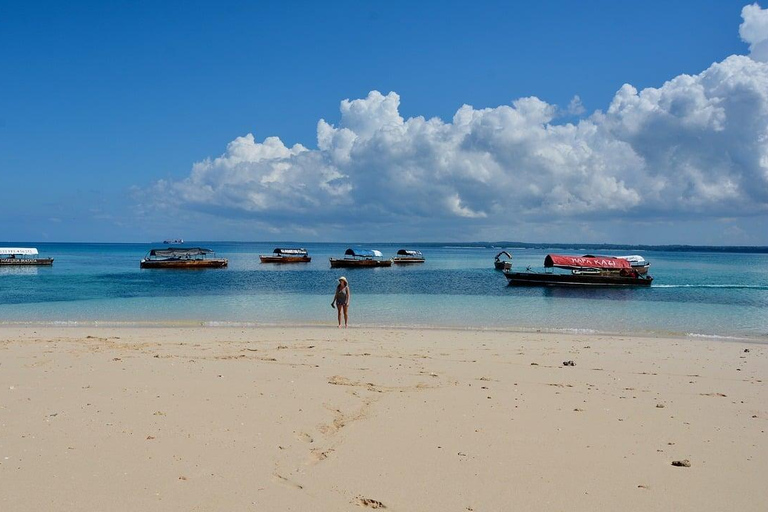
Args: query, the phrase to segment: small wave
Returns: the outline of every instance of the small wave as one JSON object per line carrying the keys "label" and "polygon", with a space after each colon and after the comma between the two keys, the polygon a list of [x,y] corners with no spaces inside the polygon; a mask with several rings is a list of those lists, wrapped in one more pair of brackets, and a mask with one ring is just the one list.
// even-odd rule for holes
{"label": "small wave", "polygon": [[692,333],[686,333],[687,337],[695,338],[708,339],[723,339],[730,340],[747,341],[751,338],[733,336],[719,335],[710,334]]}
{"label": "small wave", "polygon": [[250,322],[224,321],[205,321],[200,324],[205,327],[259,327],[265,325],[260,323]]}
{"label": "small wave", "polygon": [[768,290],[768,286],[762,285],[751,285],[729,284],[653,284],[652,288],[701,288],[724,289],[745,289],[764,290]]}

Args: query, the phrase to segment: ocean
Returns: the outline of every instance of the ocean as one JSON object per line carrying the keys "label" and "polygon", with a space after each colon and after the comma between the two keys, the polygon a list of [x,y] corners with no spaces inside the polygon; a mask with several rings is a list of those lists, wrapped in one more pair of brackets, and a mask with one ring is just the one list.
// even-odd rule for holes
{"label": "ocean", "polygon": [[[599,253],[640,254],[651,263],[652,287],[645,289],[521,288],[508,286],[504,276],[493,268],[493,257],[504,248],[513,255],[513,269],[541,268],[546,253],[581,254],[598,252],[594,247],[525,245],[499,246],[479,244],[368,244],[364,247],[379,249],[389,258],[401,247],[422,250],[427,261],[420,265],[367,269],[330,269],[328,257],[341,257],[349,245],[325,243],[308,244],[195,242],[184,245],[209,247],[230,260],[228,269],[190,270],[139,269],[139,261],[154,244],[42,243],[2,242],[1,246],[35,246],[43,256],[56,258],[52,267],[0,267],[0,324],[65,325],[336,325],[336,312],[330,306],[338,276],[347,276],[352,292],[350,315],[352,325],[507,329],[529,331],[613,333],[759,339],[768,339],[768,254],[741,249],[736,252],[719,249],[666,248],[628,247]],[[276,246],[302,246],[309,250],[313,262],[306,264],[282,265],[261,264],[257,255],[271,253]]]}

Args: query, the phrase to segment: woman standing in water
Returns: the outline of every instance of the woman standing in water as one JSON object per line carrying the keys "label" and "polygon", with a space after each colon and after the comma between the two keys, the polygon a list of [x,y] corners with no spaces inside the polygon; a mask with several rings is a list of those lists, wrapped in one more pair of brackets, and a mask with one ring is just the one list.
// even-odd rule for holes
{"label": "woman standing in water", "polygon": [[346,328],[348,324],[348,309],[351,299],[351,292],[346,278],[342,276],[339,280],[331,306],[337,308],[338,318],[338,327],[341,328],[342,311],[344,318],[344,327]]}

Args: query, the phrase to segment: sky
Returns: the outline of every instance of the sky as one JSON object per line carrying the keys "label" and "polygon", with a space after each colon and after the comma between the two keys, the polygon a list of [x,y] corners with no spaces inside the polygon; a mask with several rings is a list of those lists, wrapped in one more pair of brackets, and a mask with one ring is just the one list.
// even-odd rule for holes
{"label": "sky", "polygon": [[741,1],[614,2],[411,2],[282,2],[206,1],[24,2],[0,0],[0,192],[2,241],[150,242],[164,239],[266,241],[484,241],[721,245],[768,245],[768,9]]}

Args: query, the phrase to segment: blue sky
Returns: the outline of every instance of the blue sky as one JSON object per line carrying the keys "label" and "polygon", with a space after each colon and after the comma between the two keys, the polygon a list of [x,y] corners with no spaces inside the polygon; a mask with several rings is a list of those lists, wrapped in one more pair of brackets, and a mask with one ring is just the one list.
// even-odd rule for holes
{"label": "blue sky", "polygon": [[[740,37],[743,2],[543,2],[384,2],[273,2],[0,2],[0,200],[7,210],[25,215],[0,221],[0,240],[150,241],[170,237],[234,240],[465,240],[488,239],[644,243],[767,244],[767,168],[763,98],[748,110],[755,141],[747,149],[741,147],[742,133],[730,133],[715,116],[692,132],[687,127],[702,116],[669,111],[680,123],[644,117],[642,129],[630,124],[626,108],[607,121],[594,118],[609,110],[623,84],[631,84],[638,94],[685,74],[698,77],[714,63],[737,67],[759,91],[763,61],[737,65],[728,56],[750,55],[749,38],[762,45],[762,10],[754,10],[756,36]],[[741,156],[717,163],[713,171],[695,155],[696,143],[728,153],[736,143]],[[461,128],[454,117],[464,104],[474,108]],[[325,119],[329,141],[319,149],[318,121]],[[699,113],[724,102],[722,97],[690,108]],[[741,93],[744,84],[725,92],[714,86],[704,95]],[[669,93],[677,99],[696,92],[680,85]],[[444,125],[416,126],[419,118],[438,118]],[[587,145],[589,155],[572,159],[566,156]],[[282,147],[260,145],[269,137],[278,137]],[[352,100],[345,119],[340,112],[340,101]],[[551,179],[520,190],[548,172]],[[731,127],[739,109],[724,112]],[[610,167],[635,162],[614,176]],[[580,127],[575,134],[561,130],[549,136],[564,126]],[[689,171],[689,180],[666,179]],[[700,81],[710,88],[715,71]],[[550,148],[565,146],[567,151],[549,155]],[[524,133],[541,133],[521,144]],[[548,195],[559,183],[570,188]],[[736,187],[728,196],[711,192]],[[650,198],[645,190],[663,182]],[[535,96],[540,103],[514,102]],[[585,189],[603,191],[594,198]]]}

